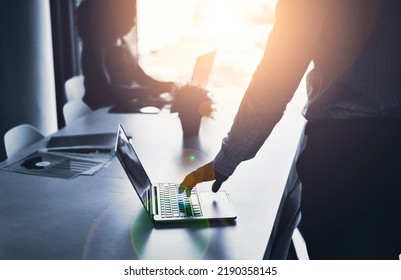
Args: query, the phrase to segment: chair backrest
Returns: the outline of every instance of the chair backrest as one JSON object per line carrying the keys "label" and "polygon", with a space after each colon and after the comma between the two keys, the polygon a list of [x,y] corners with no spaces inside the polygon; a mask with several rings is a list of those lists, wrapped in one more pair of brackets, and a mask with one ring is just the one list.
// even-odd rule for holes
{"label": "chair backrest", "polygon": [[79,99],[80,100],[73,100],[69,101],[64,105],[63,109],[63,113],[65,121],[67,125],[75,120],[92,111],[83,101]]}
{"label": "chair backrest", "polygon": [[85,93],[84,79],[84,75],[77,75],[79,76],[74,76],[69,79],[66,81],[64,86],[65,88],[65,92],[67,100],[68,101],[82,99]]}
{"label": "chair backrest", "polygon": [[22,124],[12,128],[5,133],[4,138],[5,148],[7,157],[11,157],[21,149],[42,139],[45,137],[37,128],[29,124]]}

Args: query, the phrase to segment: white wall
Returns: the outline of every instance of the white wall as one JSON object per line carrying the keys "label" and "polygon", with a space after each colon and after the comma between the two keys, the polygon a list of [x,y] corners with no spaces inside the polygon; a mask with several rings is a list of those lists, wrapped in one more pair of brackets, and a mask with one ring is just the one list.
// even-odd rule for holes
{"label": "white wall", "polygon": [[177,40],[186,33],[191,26],[193,17],[198,4],[198,0],[137,0],[138,22],[138,34],[139,40],[138,44],[139,54],[149,53],[150,52],[159,50],[167,46],[171,43]]}

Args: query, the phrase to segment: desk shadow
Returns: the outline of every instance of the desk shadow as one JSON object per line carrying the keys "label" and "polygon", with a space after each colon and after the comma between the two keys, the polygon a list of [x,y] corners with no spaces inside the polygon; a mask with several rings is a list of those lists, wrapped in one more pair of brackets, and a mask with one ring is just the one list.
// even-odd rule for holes
{"label": "desk shadow", "polygon": [[[163,231],[166,231],[167,236],[172,234],[168,231],[179,228],[187,236],[188,248],[192,248],[192,251],[185,256],[191,259],[225,259],[230,256],[225,245],[224,237],[225,231],[218,230],[216,231],[211,229],[216,228],[220,228],[237,225],[235,221],[223,220],[204,221],[192,222],[164,223],[162,224],[153,222],[145,211],[141,211],[138,217],[136,218],[131,227],[130,238],[131,245],[136,256],[141,259],[147,255],[148,258],[149,254],[148,250],[154,248],[154,244],[147,247],[150,236],[154,230],[159,231],[164,237]],[[157,257],[172,259],[180,258],[183,256],[171,254],[173,255],[162,255]]]}
{"label": "desk shadow", "polygon": [[195,135],[196,136],[187,136],[183,137],[183,149],[192,149],[202,151],[202,147],[200,141],[199,136]]}
{"label": "desk shadow", "polygon": [[149,238],[153,229],[153,225],[152,221],[147,212],[143,209],[138,216],[134,221],[131,227],[130,234],[130,239],[131,245],[136,255],[141,258],[145,249]]}

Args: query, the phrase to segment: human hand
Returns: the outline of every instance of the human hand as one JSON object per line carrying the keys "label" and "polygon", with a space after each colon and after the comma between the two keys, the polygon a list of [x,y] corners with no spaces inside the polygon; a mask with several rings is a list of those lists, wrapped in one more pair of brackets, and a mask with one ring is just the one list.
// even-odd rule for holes
{"label": "human hand", "polygon": [[220,188],[223,182],[229,178],[215,171],[213,164],[211,162],[203,166],[188,174],[180,185],[179,190],[179,194],[185,191],[188,198],[191,194],[192,187],[195,187],[198,183],[203,182],[216,180],[215,181],[212,186],[212,191],[217,192]]}

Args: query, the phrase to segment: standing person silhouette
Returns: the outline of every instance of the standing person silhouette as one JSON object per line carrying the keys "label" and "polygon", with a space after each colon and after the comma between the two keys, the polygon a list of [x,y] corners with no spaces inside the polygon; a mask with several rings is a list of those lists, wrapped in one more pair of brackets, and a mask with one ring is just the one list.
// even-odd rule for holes
{"label": "standing person silhouette", "polygon": [[401,18],[399,14],[401,2],[397,0],[339,0],[331,1],[309,0],[300,1],[278,0],[276,10],[276,19],[268,40],[264,55],[246,91],[230,131],[222,143],[221,149],[213,161],[188,174],[181,184],[180,191],[188,191],[201,181],[214,181],[212,189],[217,192],[221,185],[234,171],[241,162],[253,158],[282,116],[287,104],[291,99],[309,65],[313,62],[313,68],[307,75],[308,100],[304,112],[307,123],[305,128],[306,146],[297,161],[297,171],[302,183],[302,198],[301,203],[302,219],[300,228],[305,239],[310,259],[397,259],[401,251],[401,42]]}
{"label": "standing person silhouette", "polygon": [[93,109],[111,105],[131,106],[134,99],[140,104],[150,99],[157,99],[161,93],[170,92],[174,86],[173,82],[163,82],[155,79],[145,73],[130,50],[124,38],[136,24],[136,0],[83,0],[78,8],[76,13],[78,34],[82,40],[81,66],[85,80],[85,94],[83,100]]}

